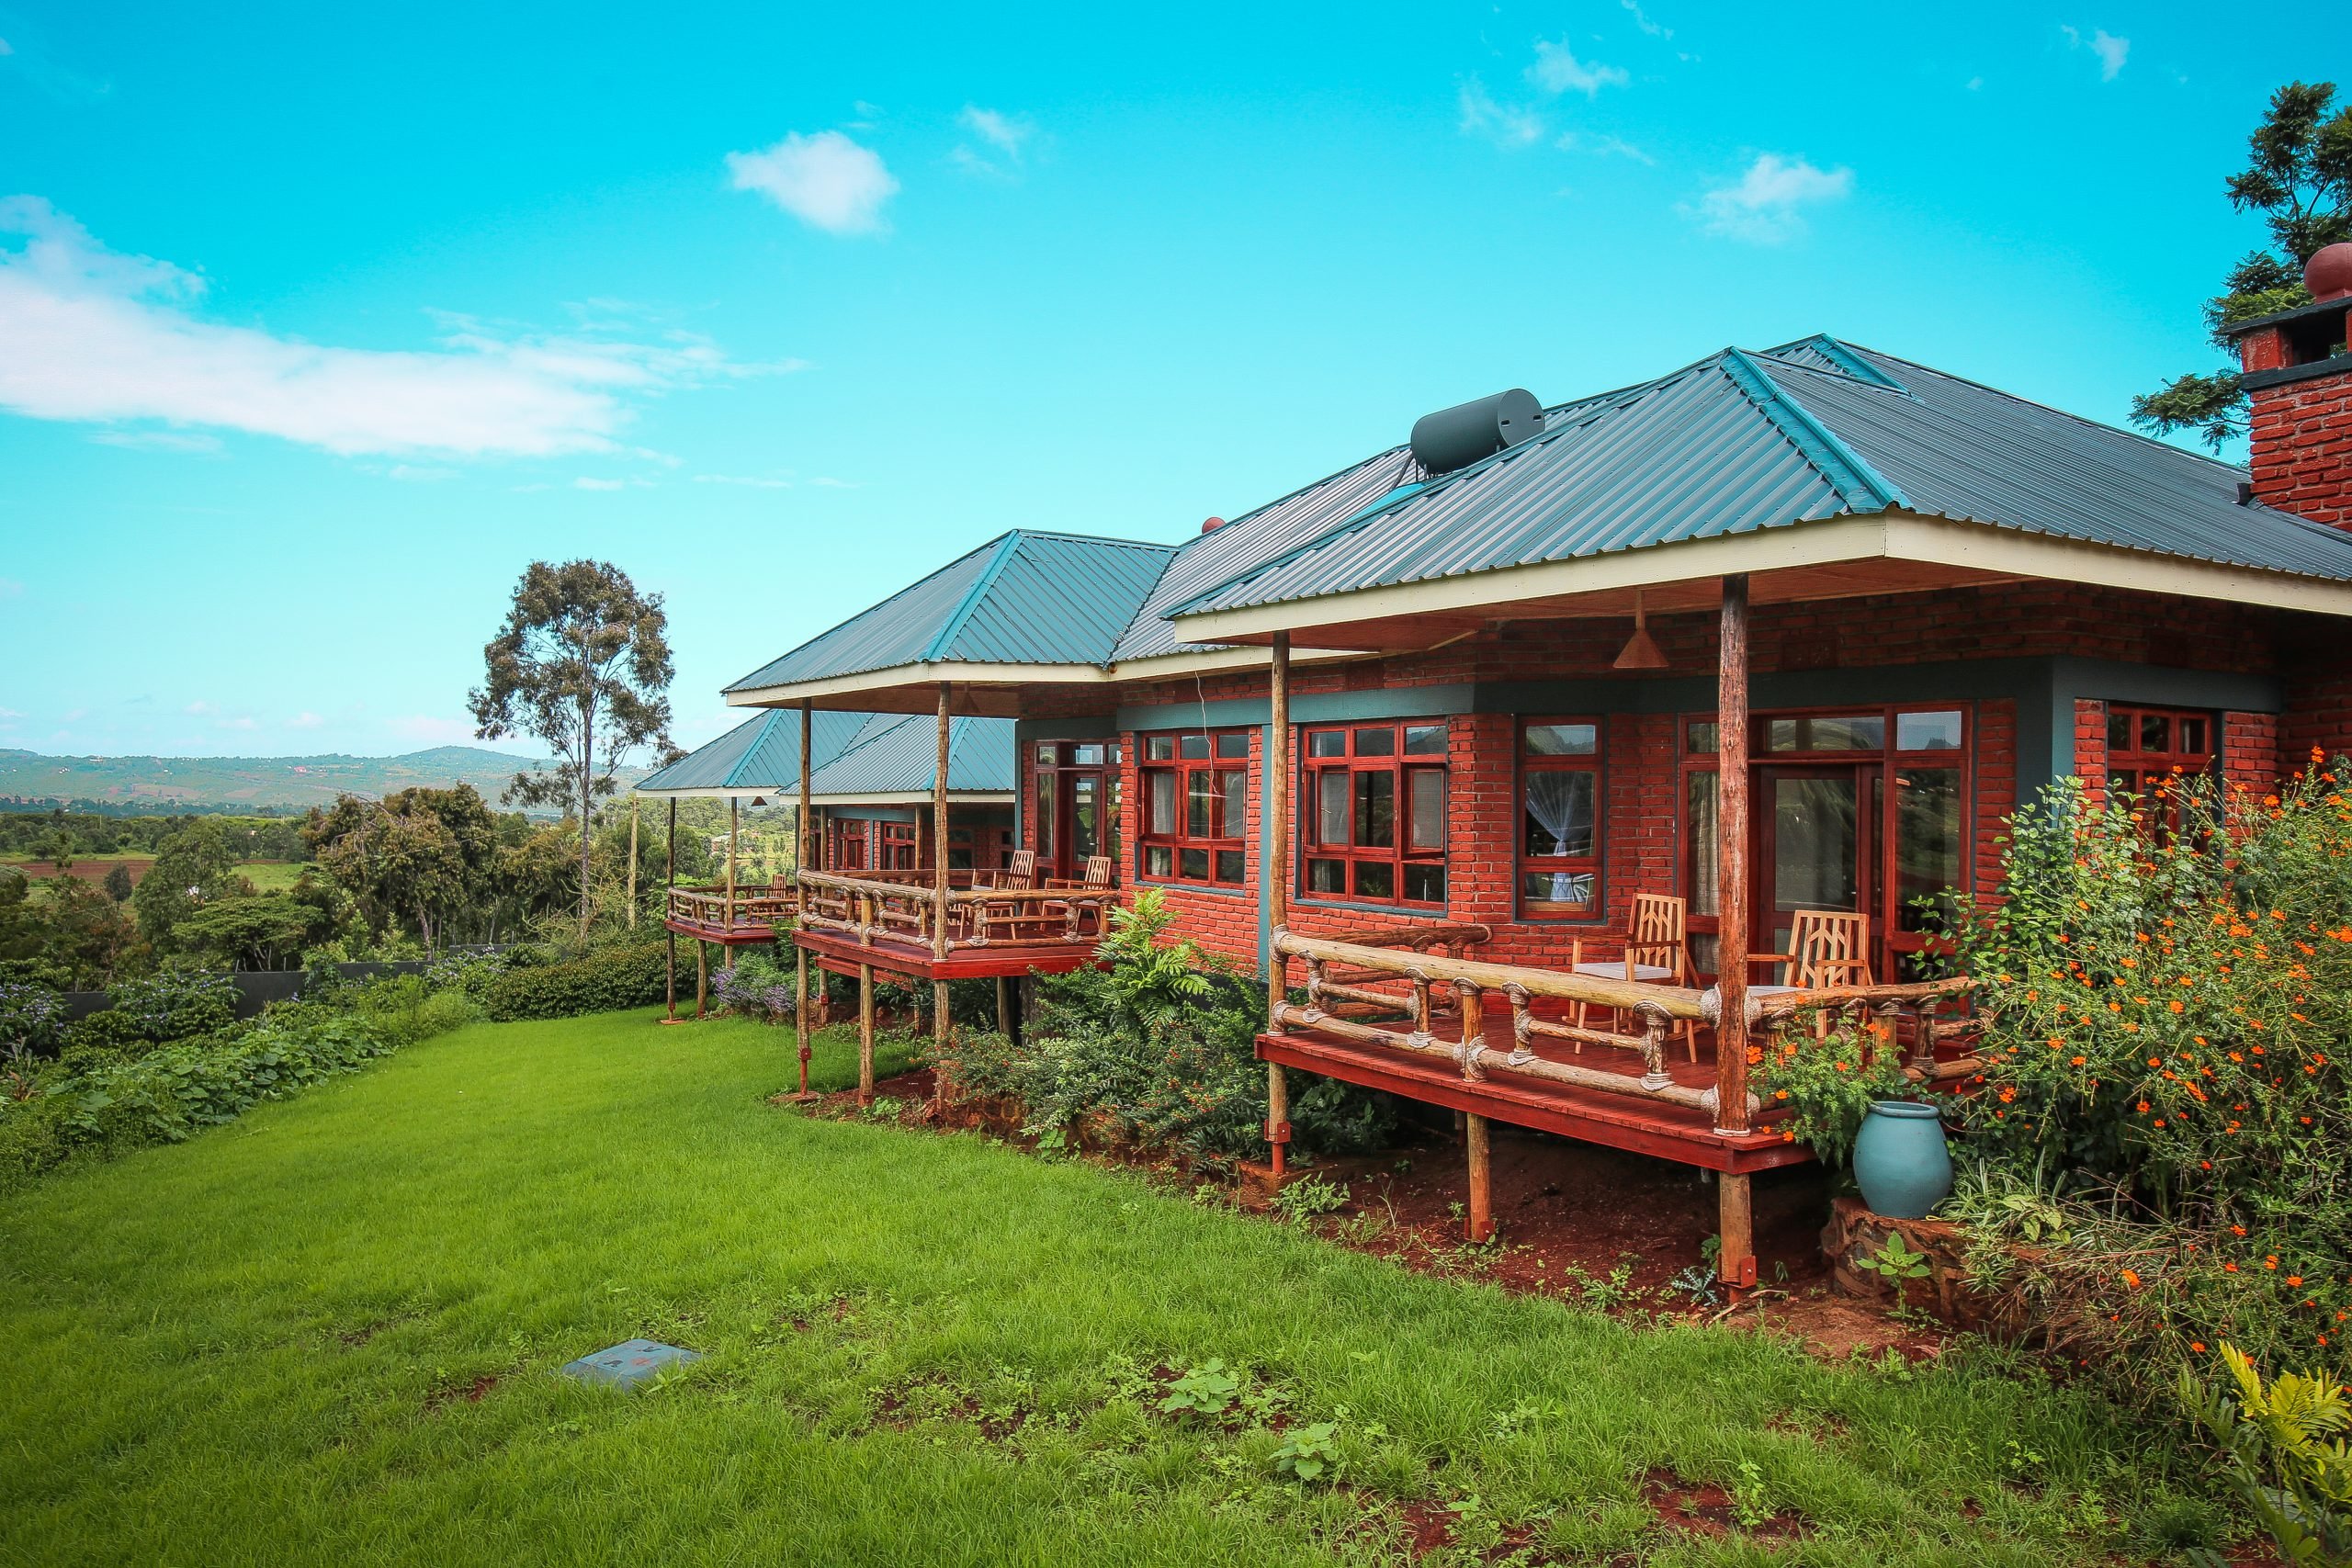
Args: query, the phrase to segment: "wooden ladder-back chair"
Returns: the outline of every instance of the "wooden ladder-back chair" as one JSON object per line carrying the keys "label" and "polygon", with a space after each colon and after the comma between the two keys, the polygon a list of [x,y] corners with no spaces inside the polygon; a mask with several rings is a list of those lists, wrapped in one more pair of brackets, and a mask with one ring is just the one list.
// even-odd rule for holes
{"label": "wooden ladder-back chair", "polygon": [[[1114,886],[1114,860],[1108,855],[1094,855],[1086,860],[1083,878],[1078,880],[1050,879],[1044,885],[1048,888],[1094,895],[1110,893]],[[1073,898],[1066,900],[1048,900],[1040,906],[1040,913],[1065,921],[1068,931],[1074,935],[1080,925],[1079,907],[1090,903],[1098,912],[1098,925],[1101,919],[1102,903],[1098,900]]]}
{"label": "wooden ladder-back chair", "polygon": [[[1693,980],[1688,948],[1687,900],[1676,896],[1643,893],[1635,895],[1621,959],[1583,960],[1581,939],[1572,942],[1571,972],[1595,977],[1690,987]],[[1693,1020],[1678,1021],[1677,1032],[1682,1035],[1690,1061],[1696,1061],[1696,1027]],[[1579,1002],[1577,1007],[1577,1027],[1586,1027],[1589,1006]]]}
{"label": "wooden ladder-back chair", "polygon": [[989,878],[986,883],[979,883],[976,877],[976,886],[1010,890],[1028,890],[1036,886],[1036,852],[1028,848],[1013,852],[1009,866],[985,874]]}
{"label": "wooden ladder-back chair", "polygon": [[[1750,953],[1750,964],[1780,964],[1781,978],[1779,983],[1749,986],[1750,996],[1766,996],[1792,990],[1876,984],[1870,960],[1870,918],[1866,913],[1835,910],[1798,910],[1792,915],[1788,952]],[[1825,1012],[1816,1024],[1817,1032],[1826,1034],[1830,1020]]]}

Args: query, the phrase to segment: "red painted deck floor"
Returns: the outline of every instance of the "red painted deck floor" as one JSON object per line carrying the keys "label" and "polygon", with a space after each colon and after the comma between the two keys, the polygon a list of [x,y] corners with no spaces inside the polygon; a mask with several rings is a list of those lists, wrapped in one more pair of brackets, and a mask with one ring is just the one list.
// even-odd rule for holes
{"label": "red painted deck floor", "polygon": [[834,973],[854,976],[862,965],[927,981],[1021,976],[1035,970],[1048,974],[1067,973],[1094,964],[1095,942],[954,946],[944,961],[936,959],[928,945],[881,938],[866,946],[854,937],[831,931],[797,931],[789,933],[792,943],[814,954],[820,966]]}
{"label": "red painted deck floor", "polygon": [[[1497,1121],[1714,1170],[1745,1173],[1809,1162],[1814,1156],[1806,1145],[1786,1141],[1770,1112],[1747,1134],[1718,1135],[1703,1114],[1679,1106],[1587,1089],[1494,1069],[1484,1081],[1466,1081],[1451,1062],[1313,1032],[1260,1034],[1257,1041],[1260,1058]],[[1541,1054],[1584,1066],[1639,1077],[1641,1058],[1632,1052],[1597,1046],[1573,1055],[1544,1049]],[[1675,1055],[1667,1068],[1678,1083],[1703,1089],[1715,1081],[1712,1062],[1693,1064]]]}

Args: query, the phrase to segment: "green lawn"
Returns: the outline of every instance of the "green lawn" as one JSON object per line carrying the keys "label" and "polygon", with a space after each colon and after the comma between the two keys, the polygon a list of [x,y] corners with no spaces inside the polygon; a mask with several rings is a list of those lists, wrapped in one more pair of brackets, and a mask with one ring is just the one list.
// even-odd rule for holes
{"label": "green lawn", "polygon": [[[763,1102],[790,1078],[789,1033],[729,1021],[661,1030],[651,1011],[540,1024],[474,1025],[185,1144],[62,1174],[0,1207],[0,1330],[13,1362],[0,1405],[0,1561],[31,1563],[1264,1562],[1396,1560],[1406,1501],[1459,1506],[1454,1539],[1476,1545],[1506,1526],[1530,1529],[1552,1561],[2002,1563],[2099,1561],[2190,1506],[2133,1475],[2146,1436],[2068,1396],[1979,1370],[1889,1373],[1821,1364],[1783,1342],[1717,1329],[1637,1330],[1551,1302],[1416,1276],[1295,1231],[1151,1190],[1136,1179],[896,1126],[812,1121]],[[1654,1467],[1731,1487],[1759,1513],[1802,1516],[1804,1537],[1766,1546],[1661,1528],[1639,1486]],[[639,1333],[708,1351],[707,1361],[634,1398],[556,1377],[564,1360]],[[1220,1428],[1159,1414],[1150,1371],[1216,1359],[1253,1370],[1257,1411]],[[1272,1477],[1269,1391],[1306,1421],[1337,1421],[1348,1487],[1299,1492]],[[849,1041],[828,1035],[816,1066],[829,1085],[854,1076]]]}

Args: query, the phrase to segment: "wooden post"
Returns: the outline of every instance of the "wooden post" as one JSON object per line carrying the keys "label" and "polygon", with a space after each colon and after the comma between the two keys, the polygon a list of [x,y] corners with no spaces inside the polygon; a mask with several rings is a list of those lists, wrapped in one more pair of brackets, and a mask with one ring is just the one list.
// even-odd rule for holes
{"label": "wooden post", "polygon": [[875,1023],[874,967],[869,964],[860,964],[860,1040],[858,1104],[864,1106],[871,1103],[874,1097],[874,1055]]}
{"label": "wooden post", "polygon": [[707,944],[698,937],[695,942],[696,967],[695,1020],[699,1021],[705,1018],[707,1007]]}
{"label": "wooden post", "polygon": [[[1745,575],[1726,575],[1722,581],[1717,709],[1719,908],[1718,1012],[1716,1026],[1716,1130],[1728,1135],[1748,1130],[1747,1094],[1748,1023],[1747,1019],[1749,945],[1748,582]],[[1734,1287],[1752,1286],[1756,1279],[1747,1176],[1725,1172],[1719,1187],[1719,1277]]]}
{"label": "wooden post", "polygon": [[725,931],[731,935],[735,926],[740,800],[731,795],[729,798],[729,826],[728,846]]}
{"label": "wooden post", "polygon": [[[933,946],[935,964],[944,964],[949,953],[950,879],[947,851],[948,799],[951,740],[951,682],[940,682],[937,697],[934,776],[932,807],[933,873]],[[933,1030],[935,1044],[945,1045],[949,1032],[948,982],[934,976],[933,987]]]}
{"label": "wooden post", "polygon": [[665,978],[666,1002],[665,1023],[678,1023],[675,1012],[676,990],[676,931],[666,924],[671,904],[666,894],[675,886],[675,861],[677,801],[674,795],[668,802],[668,829],[665,870]]}
{"label": "wooden post", "polygon": [[627,883],[628,909],[627,921],[628,928],[633,931],[638,923],[638,863],[639,840],[639,797],[632,792],[629,852]]}
{"label": "wooden post", "polygon": [[1010,1037],[1012,1032],[1010,998],[1010,987],[1006,976],[1000,976],[995,979],[998,1033]]}
{"label": "wooden post", "polygon": [[[805,912],[806,893],[798,874],[809,863],[812,718],[813,700],[803,698],[800,710],[800,771],[798,804],[796,815],[796,852],[794,863],[796,923]],[[808,951],[796,942],[796,1029],[799,1072],[799,1098],[809,1099],[808,1075],[812,1050],[812,1023],[810,1012]]]}
{"label": "wooden post", "polygon": [[1465,1225],[1467,1240],[1480,1246],[1492,1239],[1493,1228],[1490,1187],[1490,1154],[1487,1119],[1478,1114],[1467,1114],[1464,1126],[1468,1180],[1468,1197]]}
{"label": "wooden post", "polygon": [[[1287,818],[1288,791],[1290,636],[1277,631],[1272,637],[1270,669],[1270,721],[1261,772],[1261,821],[1266,852],[1261,865],[1269,931],[1267,961],[1270,1020],[1286,998],[1286,962],[1274,945],[1286,926],[1288,879],[1291,860]],[[1272,1173],[1278,1182],[1285,1171],[1286,1145],[1292,1133],[1287,1118],[1287,1087],[1283,1067],[1277,1062],[1267,1063],[1269,1104],[1266,1132]]]}

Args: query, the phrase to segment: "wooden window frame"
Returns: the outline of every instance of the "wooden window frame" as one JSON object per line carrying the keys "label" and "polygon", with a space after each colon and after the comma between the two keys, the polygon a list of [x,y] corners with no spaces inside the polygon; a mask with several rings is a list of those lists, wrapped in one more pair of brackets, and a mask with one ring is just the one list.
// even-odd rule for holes
{"label": "wooden window frame", "polygon": [[[1143,732],[1136,737],[1138,798],[1137,874],[1141,882],[1240,890],[1249,881],[1249,817],[1255,775],[1250,753],[1252,728],[1227,727],[1218,728]],[[1155,782],[1170,781],[1172,829],[1159,829],[1154,823]],[[1241,808],[1238,820],[1232,820],[1229,794],[1214,781],[1238,773]],[[1206,831],[1193,830],[1193,799],[1199,778],[1211,781],[1200,793]]]}
{"label": "wooden window frame", "polygon": [[1120,736],[1102,739],[1033,742],[1023,755],[1030,771],[1035,823],[1026,825],[1030,846],[1037,852],[1038,876],[1075,878],[1084,874],[1083,860],[1072,855],[1065,840],[1066,818],[1073,808],[1075,777],[1092,776],[1098,780],[1096,800],[1098,821],[1096,852],[1111,854],[1115,863],[1122,852],[1121,801],[1125,741]]}
{"label": "wooden window frame", "polygon": [[[1325,724],[1295,726],[1299,775],[1297,807],[1295,886],[1301,901],[1392,908],[1401,910],[1442,913],[1447,908],[1451,886],[1450,867],[1451,724],[1444,716]],[[1391,845],[1356,845],[1352,840],[1358,816],[1356,776],[1385,773],[1391,779]],[[1411,849],[1415,823],[1411,794],[1413,774],[1436,773],[1442,780],[1438,815],[1439,846],[1433,850]],[[1344,845],[1327,843],[1320,837],[1320,778],[1334,773],[1347,773],[1351,841]],[[1409,871],[1435,867],[1440,889],[1435,900],[1408,897]],[[1342,863],[1345,892],[1313,887],[1315,862]],[[1432,728],[1440,730],[1442,748],[1438,752],[1408,753],[1407,731]],[[1359,891],[1364,866],[1388,867],[1390,894]],[[1383,730],[1391,737],[1385,754],[1358,752],[1359,736]],[[1341,755],[1316,757],[1316,736],[1344,736]]]}
{"label": "wooden window frame", "polygon": [[[2105,705],[2107,736],[2105,771],[2108,790],[2126,793],[2141,799],[2140,810],[2163,830],[2178,831],[2183,823],[2182,807],[2168,797],[2174,780],[2218,773],[2222,759],[2221,715],[2210,710],[2149,704],[2109,702]],[[2205,743],[2201,750],[2181,745],[2184,722],[2201,725]],[[2154,750],[2145,748],[2145,725],[2151,718],[2164,725],[2165,745]],[[2131,743],[2119,749],[2114,739],[2120,722]]]}
{"label": "wooden window frame", "polygon": [[[1607,773],[1604,760],[1608,739],[1607,722],[1602,715],[1523,716],[1515,726],[1514,816],[1512,832],[1514,899],[1522,920],[1593,922],[1606,919],[1607,902],[1604,868],[1607,822]],[[1531,854],[1526,848],[1526,790],[1530,773],[1588,773],[1593,779],[1591,853],[1584,856],[1542,856]],[[1563,725],[1589,725],[1595,733],[1592,753],[1532,756],[1526,746],[1530,728]],[[1525,891],[1529,874],[1550,871],[1591,877],[1590,900],[1577,904],[1528,897]]]}
{"label": "wooden window frame", "polygon": [[[921,837],[918,824],[883,820],[875,823],[874,844],[875,870],[904,871],[922,869],[920,857]],[[899,860],[903,852],[903,863]]]}

